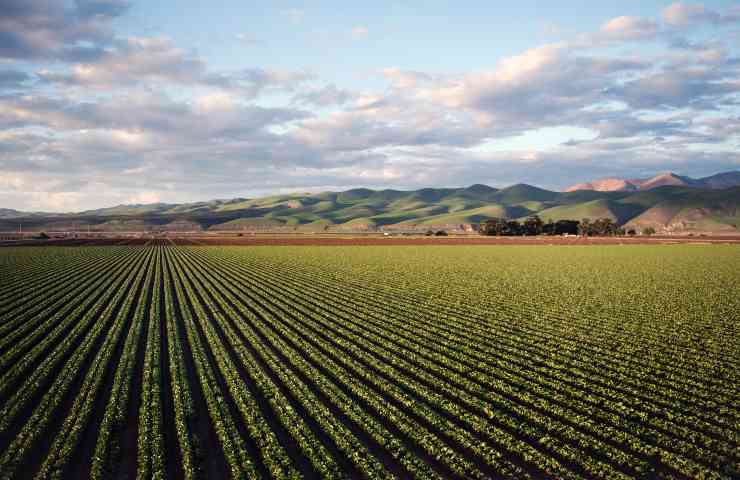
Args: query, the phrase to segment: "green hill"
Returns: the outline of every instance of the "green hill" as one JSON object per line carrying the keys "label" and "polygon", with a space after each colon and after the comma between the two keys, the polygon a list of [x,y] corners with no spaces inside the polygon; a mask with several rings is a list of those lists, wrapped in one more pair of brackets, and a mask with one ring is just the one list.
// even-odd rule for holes
{"label": "green hill", "polygon": [[492,195],[492,199],[506,205],[510,204],[514,204],[532,201],[538,201],[542,202],[549,201],[556,199],[559,195],[559,193],[524,184],[518,184],[498,191]]}
{"label": "green hill", "polygon": [[209,231],[278,230],[314,230],[363,231],[387,228],[417,230],[439,227],[448,229],[481,222],[491,218],[521,219],[536,213],[544,220],[608,218],[632,228],[654,227],[659,231],[678,231],[740,232],[740,187],[716,190],[677,186],[665,186],[634,192],[581,190],[570,192],[555,192],[524,184],[517,184],[500,190],[478,184],[463,188],[426,188],[415,191],[356,189],[341,192],[299,193],[276,195],[252,199],[240,198],[183,204],[127,205],[69,214],[27,213],[6,209],[0,217],[0,231],[17,231],[21,222],[25,231],[104,231],[138,231],[205,230]]}
{"label": "green hill", "polygon": [[642,206],[635,204],[626,204],[603,198],[581,203],[575,203],[558,206],[545,209],[536,213],[545,221],[551,220],[555,221],[569,219],[580,220],[586,218],[592,219],[603,218],[609,218],[614,221],[621,224],[632,218],[645,210]]}

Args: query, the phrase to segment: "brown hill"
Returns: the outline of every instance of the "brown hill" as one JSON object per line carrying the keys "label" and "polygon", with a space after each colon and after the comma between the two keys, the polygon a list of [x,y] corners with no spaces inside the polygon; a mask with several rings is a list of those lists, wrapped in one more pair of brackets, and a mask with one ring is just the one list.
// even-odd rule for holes
{"label": "brown hill", "polygon": [[636,179],[607,178],[588,182],[580,183],[567,188],[566,192],[582,190],[589,190],[607,192],[623,192],[648,190],[664,186],[670,186],[715,189],[724,189],[740,185],[740,171],[721,173],[707,177],[696,179],[675,174],[671,172],[660,174],[650,178]]}
{"label": "brown hill", "polygon": [[572,186],[566,189],[567,192],[582,190],[607,191],[636,191],[639,189],[638,185],[634,184],[634,181],[616,178],[607,178],[585,183],[580,183]]}

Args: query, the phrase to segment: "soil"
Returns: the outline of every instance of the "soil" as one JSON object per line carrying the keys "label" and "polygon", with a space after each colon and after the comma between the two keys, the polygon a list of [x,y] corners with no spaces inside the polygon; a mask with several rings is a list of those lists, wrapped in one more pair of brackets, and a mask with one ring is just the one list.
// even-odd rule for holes
{"label": "soil", "polygon": [[152,245],[167,239],[178,245],[229,246],[351,246],[374,245],[378,246],[391,245],[623,245],[646,244],[656,245],[665,244],[740,244],[740,236],[661,236],[611,237],[547,236],[525,237],[488,237],[472,235],[466,235],[439,237],[413,236],[348,235],[340,236],[308,235],[253,235],[241,237],[231,235],[211,236],[175,236],[148,238],[122,238],[58,239],[46,241],[10,241],[0,242],[0,246],[95,246],[120,245]]}

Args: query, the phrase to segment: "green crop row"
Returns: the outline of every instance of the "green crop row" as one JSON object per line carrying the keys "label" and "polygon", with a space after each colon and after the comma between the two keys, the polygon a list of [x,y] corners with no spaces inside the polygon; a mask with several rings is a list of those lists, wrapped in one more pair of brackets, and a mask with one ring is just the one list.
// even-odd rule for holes
{"label": "green crop row", "polygon": [[610,246],[588,247],[487,246],[369,247],[178,247],[165,238],[141,246],[60,248],[15,247],[0,252],[0,322],[0,479],[123,478],[189,479],[221,478],[516,479],[731,479],[740,477],[740,254],[737,246]]}

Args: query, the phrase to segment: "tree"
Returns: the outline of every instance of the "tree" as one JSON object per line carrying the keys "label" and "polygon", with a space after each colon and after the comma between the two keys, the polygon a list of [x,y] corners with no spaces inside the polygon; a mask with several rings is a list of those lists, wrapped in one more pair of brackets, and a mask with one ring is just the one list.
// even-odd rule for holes
{"label": "tree", "polygon": [[438,236],[448,236],[448,233],[446,231],[442,230],[439,230],[433,235]]}
{"label": "tree", "polygon": [[552,219],[548,219],[547,224],[546,222],[543,226],[542,233],[546,235],[554,235],[555,233],[555,224]]}
{"label": "tree", "polygon": [[506,220],[499,218],[491,218],[482,224],[479,232],[483,235],[493,236],[497,236],[504,235],[506,231]]}
{"label": "tree", "polygon": [[518,221],[514,220],[506,221],[506,235],[514,236],[523,234],[522,225]]}
{"label": "tree", "polygon": [[618,230],[617,224],[613,222],[610,218],[605,218],[598,219],[591,224],[590,227],[591,234],[599,236],[612,236],[617,234]]}
{"label": "tree", "polygon": [[526,234],[523,225],[515,220],[507,220],[500,218],[492,218],[480,225],[479,233],[483,235],[496,236],[512,236]]}
{"label": "tree", "polygon": [[570,220],[564,219],[556,222],[554,226],[554,235],[563,235],[567,234],[572,235],[577,235],[579,232],[579,228],[580,222],[576,220]]}
{"label": "tree", "polygon": [[591,222],[589,218],[583,218],[580,223],[578,230],[578,234],[582,236],[589,236],[593,233],[592,232]]}
{"label": "tree", "polygon": [[523,233],[526,235],[539,235],[543,233],[544,226],[544,222],[536,215],[532,215],[527,218],[524,222],[522,226]]}
{"label": "tree", "polygon": [[655,228],[653,227],[647,227],[642,230],[642,234],[645,235],[650,236],[655,234],[656,232]]}

